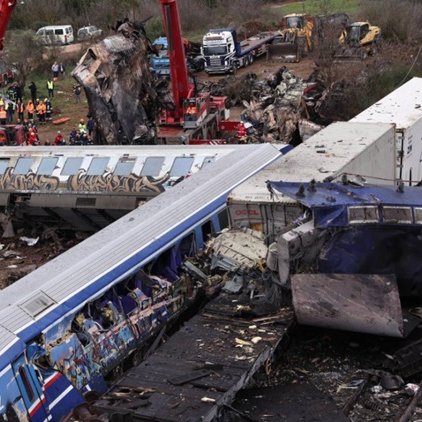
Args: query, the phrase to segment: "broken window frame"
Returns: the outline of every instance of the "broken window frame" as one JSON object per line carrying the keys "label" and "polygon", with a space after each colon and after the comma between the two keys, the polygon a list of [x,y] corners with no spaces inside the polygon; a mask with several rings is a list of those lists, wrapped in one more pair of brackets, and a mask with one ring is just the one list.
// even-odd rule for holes
{"label": "broken window frame", "polygon": [[[360,205],[358,206],[352,206],[348,207],[347,211],[348,219],[349,224],[366,224],[379,223],[380,219],[380,215],[379,211],[378,206],[366,205]],[[363,216],[359,216],[353,215],[357,211],[363,211]]]}
{"label": "broken window frame", "polygon": [[[413,224],[413,217],[412,208],[409,206],[383,206],[382,208],[383,222],[387,224]],[[399,213],[398,217],[401,217],[398,219],[391,218],[393,212]],[[404,212],[406,215],[407,219],[402,219]]]}

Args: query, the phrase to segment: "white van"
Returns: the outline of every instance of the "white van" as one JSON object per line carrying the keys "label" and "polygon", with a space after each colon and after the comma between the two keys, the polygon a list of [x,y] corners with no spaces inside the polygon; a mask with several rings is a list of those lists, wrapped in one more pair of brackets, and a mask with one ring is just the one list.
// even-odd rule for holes
{"label": "white van", "polygon": [[42,44],[46,45],[61,44],[63,45],[71,43],[74,41],[73,28],[69,25],[57,25],[55,26],[46,26],[39,29],[36,34],[36,37]]}

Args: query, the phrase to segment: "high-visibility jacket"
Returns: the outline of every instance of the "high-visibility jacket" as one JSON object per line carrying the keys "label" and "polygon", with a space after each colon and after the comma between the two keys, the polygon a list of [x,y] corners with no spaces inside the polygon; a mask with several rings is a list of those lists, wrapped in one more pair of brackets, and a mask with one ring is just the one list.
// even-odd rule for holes
{"label": "high-visibility jacket", "polygon": [[37,107],[37,113],[41,115],[42,115],[46,113],[46,107],[44,103],[40,102]]}
{"label": "high-visibility jacket", "polygon": [[5,120],[7,118],[7,114],[5,109],[3,107],[1,108],[0,109],[0,120]]}
{"label": "high-visibility jacket", "polygon": [[47,89],[49,90],[53,90],[54,88],[54,82],[50,80],[48,81],[47,82]]}
{"label": "high-visibility jacket", "polygon": [[0,107],[5,107],[5,103],[3,98],[1,96],[0,98]]}
{"label": "high-visibility jacket", "polygon": [[27,105],[27,109],[28,113],[29,113],[33,114],[35,109],[34,105],[32,101],[29,101]]}

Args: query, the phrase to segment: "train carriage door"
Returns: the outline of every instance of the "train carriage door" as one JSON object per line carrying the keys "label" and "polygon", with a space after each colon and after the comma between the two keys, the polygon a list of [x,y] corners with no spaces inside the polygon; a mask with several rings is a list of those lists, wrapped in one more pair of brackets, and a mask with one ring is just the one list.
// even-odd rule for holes
{"label": "train carriage door", "polygon": [[50,417],[48,410],[45,406],[45,397],[42,390],[42,386],[35,372],[34,368],[26,363],[24,356],[21,356],[18,360],[13,363],[13,369],[17,382],[20,391],[28,413],[29,420],[34,421],[43,421]]}

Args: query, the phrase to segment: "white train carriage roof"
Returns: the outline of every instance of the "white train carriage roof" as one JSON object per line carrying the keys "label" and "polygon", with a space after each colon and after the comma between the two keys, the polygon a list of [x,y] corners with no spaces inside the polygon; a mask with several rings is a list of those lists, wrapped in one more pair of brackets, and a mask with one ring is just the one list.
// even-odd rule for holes
{"label": "white train carriage roof", "polygon": [[218,145],[214,146],[201,145],[197,146],[120,146],[85,146],[81,148],[72,146],[6,147],[0,148],[0,177],[4,174],[7,168],[13,167],[13,175],[25,175],[31,172],[38,175],[58,177],[63,183],[71,176],[82,170],[88,175],[99,176],[109,173],[119,176],[126,176],[130,174],[159,178],[165,175],[176,178],[194,173],[209,164],[237,150],[240,145]]}
{"label": "white train carriage roof", "polygon": [[[157,255],[180,237],[190,232],[192,227],[220,208],[224,208],[227,195],[233,188],[280,156],[280,152],[274,146],[267,144],[238,146],[229,153],[211,165],[145,204],[86,240],[31,273],[0,292],[0,328],[18,336],[24,342],[28,341],[52,324],[79,306],[101,294],[113,284],[144,264],[153,256]],[[0,367],[4,357],[0,356]]]}

